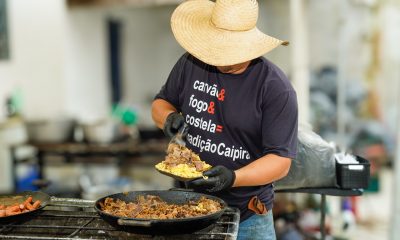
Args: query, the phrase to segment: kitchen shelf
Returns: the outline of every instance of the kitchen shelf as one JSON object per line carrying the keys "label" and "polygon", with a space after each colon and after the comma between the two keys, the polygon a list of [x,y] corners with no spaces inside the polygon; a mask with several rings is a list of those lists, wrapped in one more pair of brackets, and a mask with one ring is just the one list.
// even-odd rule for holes
{"label": "kitchen shelf", "polygon": [[[132,165],[153,166],[158,162],[164,158],[168,143],[168,140],[161,139],[163,140],[141,141],[129,141],[112,143],[108,144],[78,143],[73,142],[71,143],[30,143],[28,144],[36,149],[36,154],[32,156],[32,160],[38,165],[38,175],[39,179],[46,179],[44,172],[44,166],[53,164],[90,163],[96,163],[100,164],[115,163],[119,165]],[[16,165],[21,163],[20,162],[16,155],[17,148],[22,146],[14,146],[11,150],[12,162],[14,166],[12,167],[13,171],[14,186],[16,186],[17,178]]]}

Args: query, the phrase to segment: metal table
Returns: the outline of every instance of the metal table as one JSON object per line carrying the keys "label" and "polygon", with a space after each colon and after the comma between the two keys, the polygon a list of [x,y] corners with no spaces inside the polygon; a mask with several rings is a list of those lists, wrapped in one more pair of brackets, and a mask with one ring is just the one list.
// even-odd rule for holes
{"label": "metal table", "polygon": [[321,217],[320,222],[321,240],[325,240],[326,235],[325,228],[326,204],[326,196],[338,196],[342,197],[353,196],[358,196],[362,195],[363,191],[362,189],[351,189],[331,188],[299,188],[295,189],[276,189],[275,192],[278,193],[300,193],[317,194],[321,195]]}

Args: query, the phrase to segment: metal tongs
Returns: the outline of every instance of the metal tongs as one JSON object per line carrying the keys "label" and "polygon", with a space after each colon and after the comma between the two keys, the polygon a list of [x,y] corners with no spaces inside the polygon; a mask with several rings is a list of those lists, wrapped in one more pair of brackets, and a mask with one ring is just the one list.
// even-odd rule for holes
{"label": "metal tongs", "polygon": [[177,133],[172,137],[170,143],[168,144],[174,143],[179,145],[185,147],[186,143],[184,139],[183,138],[184,134],[187,133],[188,129],[188,124],[184,122],[183,128],[182,126]]}
{"label": "metal tongs", "polygon": [[[188,124],[184,123],[183,127],[179,129],[177,133],[172,137],[169,143],[169,145],[172,144],[176,144],[182,147],[185,147],[186,143],[183,137],[187,132],[189,127]],[[199,178],[197,177],[193,178],[181,177],[182,176],[175,175],[169,172],[161,170],[157,168],[156,167],[157,171],[158,171],[163,174],[171,177],[177,180],[185,182],[193,180]],[[205,179],[208,179],[208,176],[203,176],[205,175],[201,176]]]}

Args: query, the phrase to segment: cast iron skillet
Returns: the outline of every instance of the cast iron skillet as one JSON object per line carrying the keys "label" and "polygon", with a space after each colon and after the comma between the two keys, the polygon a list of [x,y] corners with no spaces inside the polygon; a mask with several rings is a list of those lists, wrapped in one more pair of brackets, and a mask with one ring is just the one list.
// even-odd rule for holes
{"label": "cast iron skillet", "polygon": [[37,200],[41,200],[41,203],[40,207],[34,210],[27,212],[11,216],[1,217],[0,218],[0,223],[10,222],[19,220],[23,219],[27,219],[43,209],[50,201],[50,196],[42,192],[34,191],[36,192],[30,191],[26,191],[20,193],[9,195],[1,195],[0,198],[0,205],[12,205],[18,203],[22,203],[30,196],[32,196],[33,200],[33,202]]}
{"label": "cast iron skillet", "polygon": [[[125,231],[143,234],[159,235],[164,234],[175,234],[190,233],[207,227],[215,223],[221,216],[227,207],[227,204],[222,199],[212,196],[199,193],[183,191],[181,190],[165,190],[163,191],[137,191],[115,194],[104,197],[96,201],[95,205],[95,209],[103,219],[116,228]],[[128,202],[136,202],[137,197],[141,195],[152,195],[160,197],[165,202],[173,204],[184,204],[190,201],[197,201],[203,196],[220,202],[222,206],[221,210],[212,214],[203,216],[179,219],[154,219],[132,218],[127,218],[111,215],[102,211],[101,210],[100,202],[104,202],[105,198],[110,197],[108,198],[119,199]]]}

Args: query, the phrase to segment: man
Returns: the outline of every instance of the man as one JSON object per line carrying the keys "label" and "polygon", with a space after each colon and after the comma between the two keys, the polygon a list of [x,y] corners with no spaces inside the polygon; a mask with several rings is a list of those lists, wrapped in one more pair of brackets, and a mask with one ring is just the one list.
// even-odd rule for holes
{"label": "man", "polygon": [[185,123],[190,126],[186,137],[187,147],[199,154],[201,159],[215,167],[204,173],[208,179],[198,179],[189,183],[190,188],[218,196],[226,201],[230,206],[239,207],[241,214],[238,239],[275,239],[275,234],[272,215],[273,189],[273,182],[285,176],[290,168],[291,160],[296,156],[297,140],[297,105],[296,94],[287,78],[279,68],[261,56],[279,45],[288,43],[271,37],[259,31],[256,27],[258,15],[258,5],[256,0],[217,0],[216,2],[201,0],[183,2],[174,12],[171,19],[171,25],[175,38],[187,52],[178,61],[172,70],[168,79],[155,99],[152,106],[152,115],[157,126],[163,129],[166,135],[171,137],[181,129]]}

